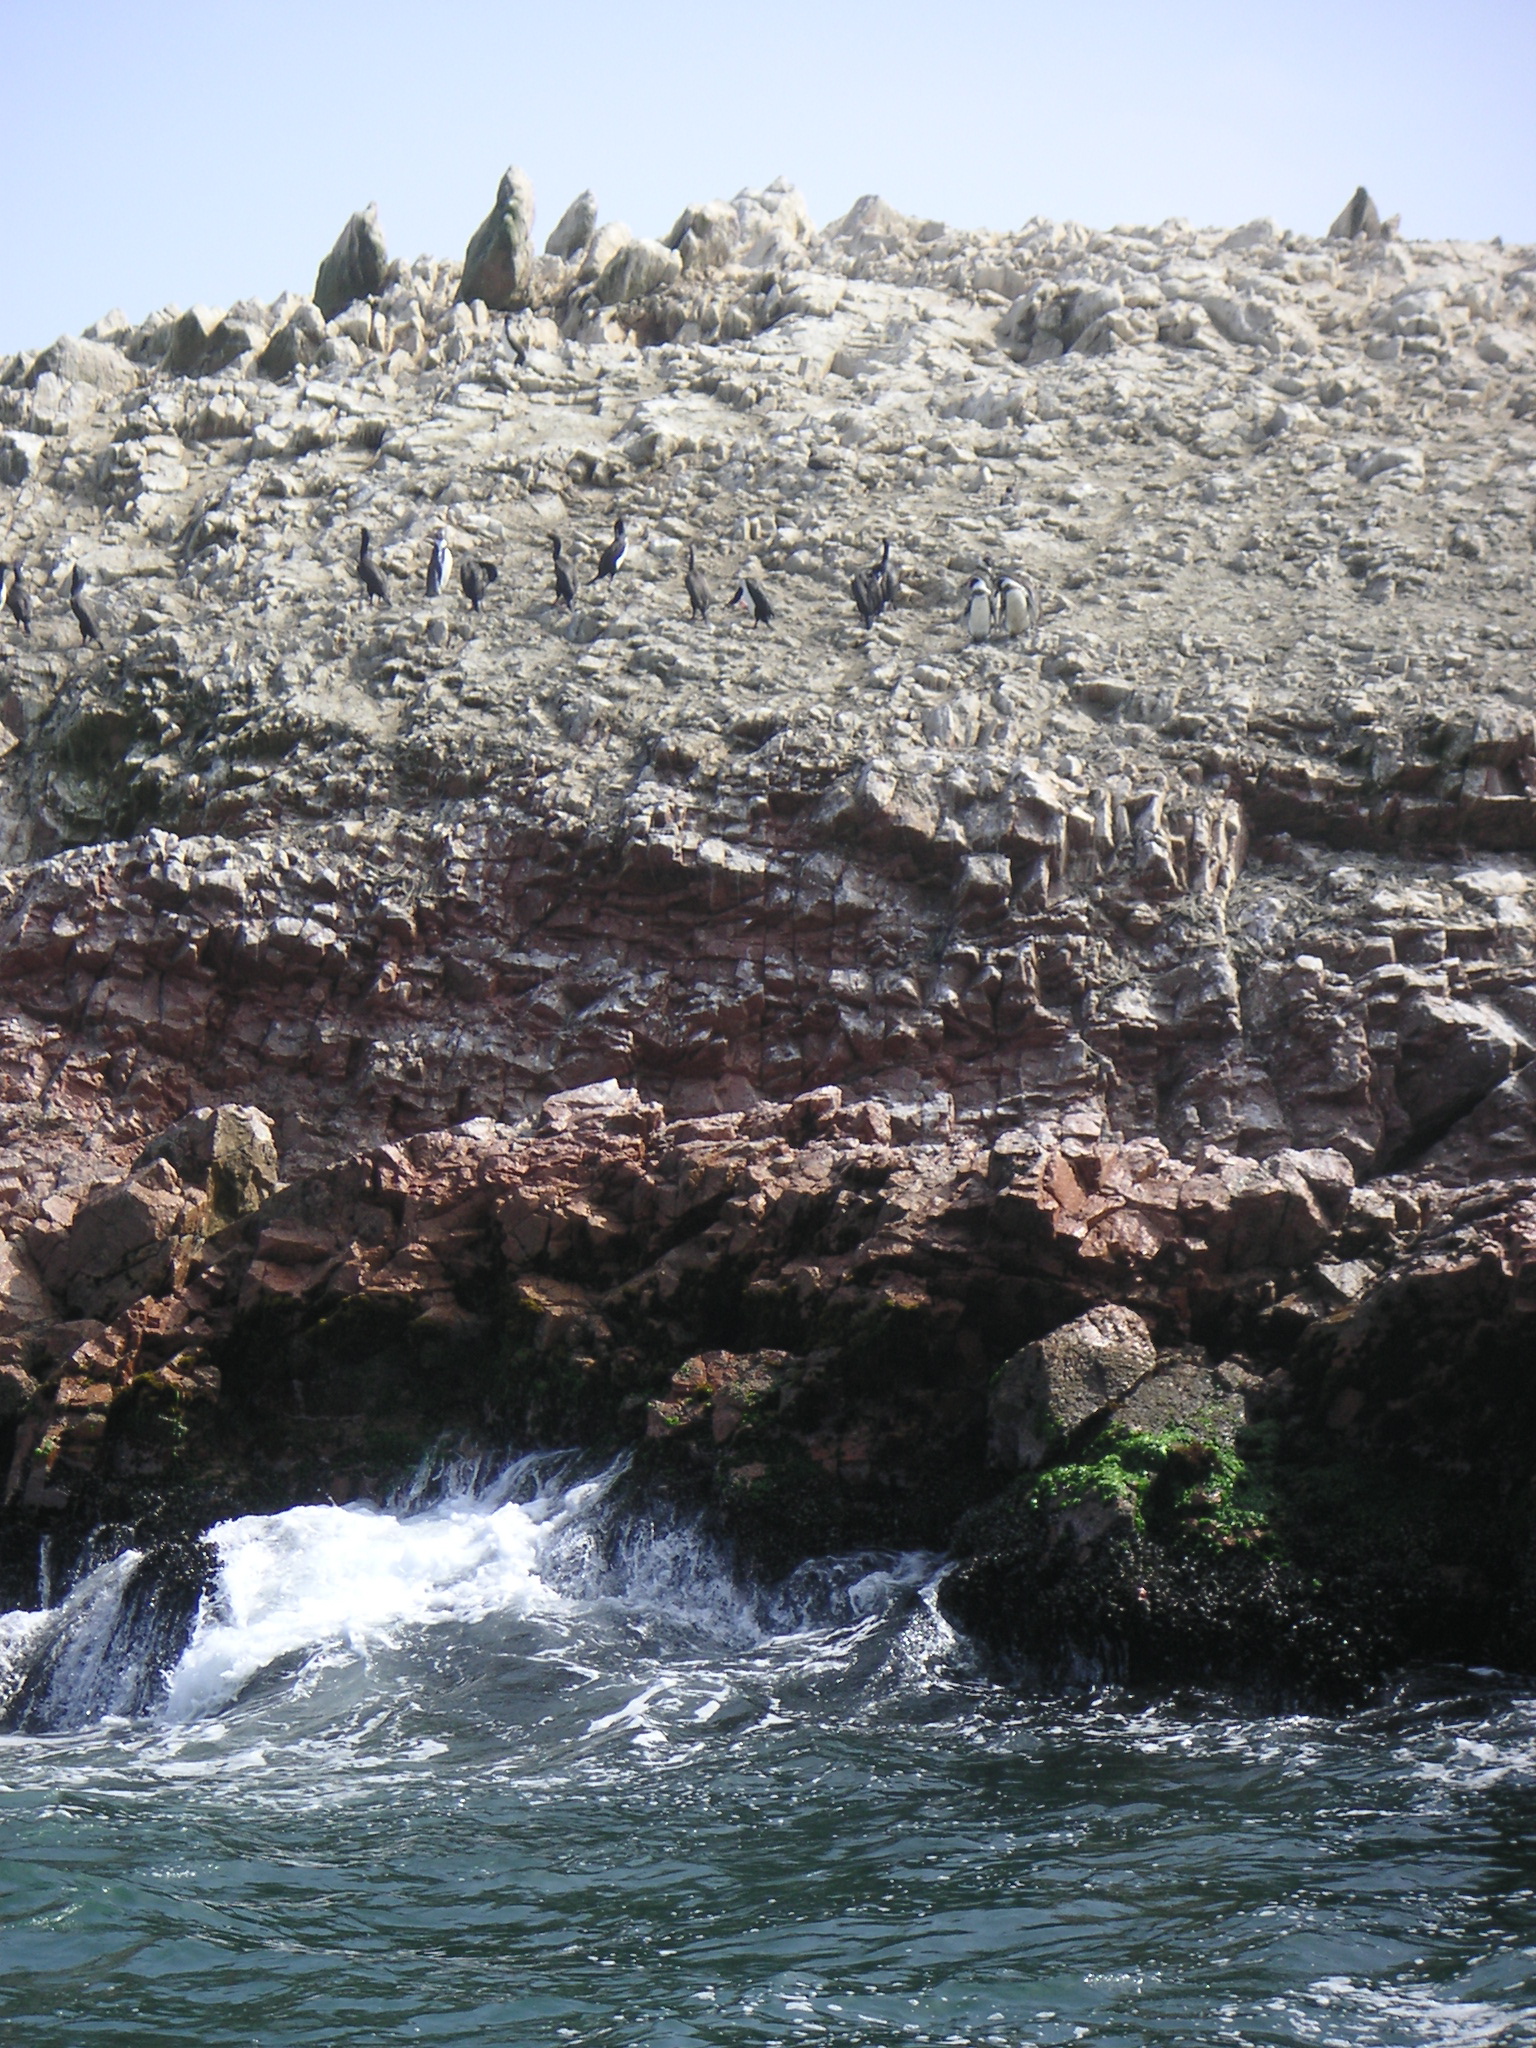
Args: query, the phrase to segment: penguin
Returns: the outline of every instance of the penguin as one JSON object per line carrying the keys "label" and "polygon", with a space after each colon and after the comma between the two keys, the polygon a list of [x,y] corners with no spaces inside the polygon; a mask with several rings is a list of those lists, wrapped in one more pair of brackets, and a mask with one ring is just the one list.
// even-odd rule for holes
{"label": "penguin", "polygon": [[1039,612],[1038,596],[1032,585],[1025,581],[1004,575],[999,584],[1000,608],[1003,622],[1010,639],[1027,632],[1032,640],[1038,626]]}
{"label": "penguin", "polygon": [[478,613],[481,609],[482,601],[489,587],[497,578],[498,570],[495,564],[467,557],[460,567],[459,578],[462,592],[474,612]]}
{"label": "penguin", "polygon": [[878,597],[880,610],[894,604],[896,597],[896,575],[891,563],[891,541],[887,536],[883,543],[882,554],[878,563],[865,572],[865,581],[872,594]]}
{"label": "penguin", "polygon": [[452,555],[445,529],[439,528],[434,536],[426,578],[426,595],[430,599],[440,595],[451,573]]}
{"label": "penguin", "polygon": [[866,630],[872,627],[882,608],[882,604],[876,588],[872,584],[870,572],[855,572],[851,584],[852,593],[863,625]]}
{"label": "penguin", "polygon": [[556,599],[556,605],[562,605],[569,611],[573,606],[576,586],[573,578],[562,558],[562,544],[559,535],[552,535],[551,540]]}
{"label": "penguin", "polygon": [[24,584],[22,563],[18,560],[12,564],[12,579],[5,598],[5,606],[17,624],[29,638],[31,633],[32,605],[30,594]]}
{"label": "penguin", "polygon": [[78,564],[73,567],[70,591],[70,606],[80,630],[82,645],[93,642],[99,644],[101,636],[98,625],[84,595],[87,581],[85,570]]}
{"label": "penguin", "polygon": [[363,584],[369,604],[374,601],[388,602],[389,594],[385,576],[371,555],[371,538],[368,528],[361,531],[359,551],[355,571],[357,579]]}
{"label": "penguin", "polygon": [[965,618],[970,639],[974,642],[982,642],[990,637],[993,621],[993,605],[992,596],[987,580],[980,575],[974,575],[969,583]]}
{"label": "penguin", "polygon": [[695,547],[690,543],[688,555],[688,566],[684,581],[691,608],[691,618],[696,621],[706,621],[712,598],[706,582],[697,569]]}
{"label": "penguin", "polygon": [[613,582],[627,555],[627,540],[625,523],[621,515],[615,518],[612,538],[604,549],[600,558],[596,576],[590,581],[594,584],[605,579]]}
{"label": "penguin", "polygon": [[736,592],[730,602],[730,607],[750,605],[754,616],[754,627],[772,623],[775,612],[766,594],[756,581],[743,575],[739,580]]}

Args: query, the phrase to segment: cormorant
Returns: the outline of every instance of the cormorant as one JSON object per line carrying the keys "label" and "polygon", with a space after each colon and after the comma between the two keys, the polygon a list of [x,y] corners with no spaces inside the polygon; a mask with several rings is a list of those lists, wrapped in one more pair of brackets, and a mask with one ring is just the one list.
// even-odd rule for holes
{"label": "cormorant", "polygon": [[24,584],[22,563],[18,560],[12,564],[12,579],[5,598],[6,607],[26,635],[30,637],[32,612],[31,597]]}
{"label": "cormorant", "polygon": [[706,582],[696,567],[695,547],[690,543],[685,586],[690,602],[692,619],[706,621],[712,598]]}
{"label": "cormorant", "polygon": [[592,580],[593,584],[605,579],[612,581],[625,560],[627,552],[627,539],[625,525],[622,515],[614,520],[613,537],[604,549],[600,558],[596,576]]}
{"label": "cormorant", "polygon": [[368,528],[361,531],[359,552],[355,572],[357,578],[363,585],[370,603],[375,600],[387,602],[389,597],[388,587],[383,573],[371,555],[371,538]]}
{"label": "cormorant", "polygon": [[882,608],[882,600],[869,572],[855,572],[851,584],[852,593],[864,627],[868,629],[873,626]]}
{"label": "cormorant", "polygon": [[483,599],[489,587],[497,579],[498,571],[496,564],[467,557],[460,566],[459,577],[462,592],[476,614],[480,611]]}
{"label": "cormorant", "polygon": [[576,585],[562,558],[562,543],[558,534],[551,537],[551,541],[557,605],[563,605],[569,610],[573,605]]}
{"label": "cormorant", "polygon": [[81,633],[81,645],[94,642],[99,644],[101,636],[98,625],[84,595],[87,579],[84,569],[78,564],[73,567],[70,592],[70,606]]}
{"label": "cormorant", "polygon": [[891,565],[891,541],[887,536],[883,543],[882,554],[878,562],[865,572],[865,582],[870,591],[878,600],[878,608],[882,610],[895,602],[897,583],[895,572]]}
{"label": "cormorant", "polygon": [[774,610],[766,594],[757,582],[743,575],[739,580],[737,590],[730,602],[731,606],[750,604],[754,617],[754,626],[771,623],[775,615]]}
{"label": "cormorant", "polygon": [[445,529],[439,528],[434,537],[426,578],[426,594],[429,599],[437,597],[442,591],[451,572],[452,556]]}

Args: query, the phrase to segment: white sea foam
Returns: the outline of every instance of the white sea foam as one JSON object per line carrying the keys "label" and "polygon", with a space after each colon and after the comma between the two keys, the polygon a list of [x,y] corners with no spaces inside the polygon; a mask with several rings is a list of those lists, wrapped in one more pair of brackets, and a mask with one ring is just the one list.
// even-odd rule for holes
{"label": "white sea foam", "polygon": [[219,1524],[207,1535],[220,1560],[217,1590],[205,1604],[187,1648],[168,1680],[164,1711],[171,1721],[193,1718],[230,1699],[259,1671],[288,1658],[345,1650],[364,1655],[403,1628],[475,1621],[493,1613],[519,1612],[558,1603],[561,1596],[541,1582],[537,1569],[544,1519],[533,1506],[512,1501],[459,1496],[412,1515],[361,1507],[311,1506]]}

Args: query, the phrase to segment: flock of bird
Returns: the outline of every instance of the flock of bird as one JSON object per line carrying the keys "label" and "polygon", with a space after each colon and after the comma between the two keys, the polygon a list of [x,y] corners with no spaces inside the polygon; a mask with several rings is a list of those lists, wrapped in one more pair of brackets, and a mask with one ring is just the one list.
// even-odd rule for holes
{"label": "flock of bird", "polygon": [[[1007,574],[994,579],[979,573],[970,579],[963,619],[971,642],[986,641],[999,631],[1011,639],[1027,635],[1031,643],[1038,630],[1040,610],[1037,591],[1025,580]],[[888,537],[877,562],[854,573],[850,588],[861,621],[867,630],[897,600],[898,582]],[[389,572],[373,555],[370,531],[362,528],[354,572],[368,604],[390,602]],[[495,562],[467,554],[458,566],[459,589],[476,614],[499,573]],[[613,587],[629,553],[625,519],[619,514],[587,588],[606,582]],[[742,572],[727,606],[750,610],[755,626],[771,626],[777,613],[761,582]],[[18,628],[30,637],[34,605],[20,560],[11,564],[3,604]],[[425,595],[431,600],[441,595],[452,575],[453,557],[446,530],[440,527],[433,537],[425,578]],[[85,595],[87,576],[78,563],[72,570],[69,602],[84,644],[101,642],[99,627]],[[695,547],[690,544],[684,583],[693,622],[706,622],[715,599],[697,564]],[[555,606],[570,611],[575,607],[578,585],[557,534],[551,538]]]}

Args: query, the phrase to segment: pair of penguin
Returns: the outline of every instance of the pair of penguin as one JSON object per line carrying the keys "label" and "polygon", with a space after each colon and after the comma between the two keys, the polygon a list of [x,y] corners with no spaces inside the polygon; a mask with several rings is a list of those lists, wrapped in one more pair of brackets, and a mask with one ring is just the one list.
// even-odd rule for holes
{"label": "pair of penguin", "polygon": [[[101,637],[98,623],[84,594],[88,579],[83,568],[76,563],[72,572],[70,592],[70,607],[81,633],[81,644],[100,644]],[[26,636],[30,638],[33,609],[31,594],[26,585],[23,565],[19,560],[10,564],[10,582],[5,595],[5,608]],[[0,565],[0,580],[3,580],[3,565]]]}
{"label": "pair of penguin", "polygon": [[1000,624],[1010,639],[1028,633],[1032,639],[1039,623],[1039,599],[1034,587],[1025,580],[1005,575],[998,580],[995,590],[986,577],[978,574],[972,577],[967,588],[965,619],[969,637],[974,642],[984,642],[991,637],[995,627]]}

